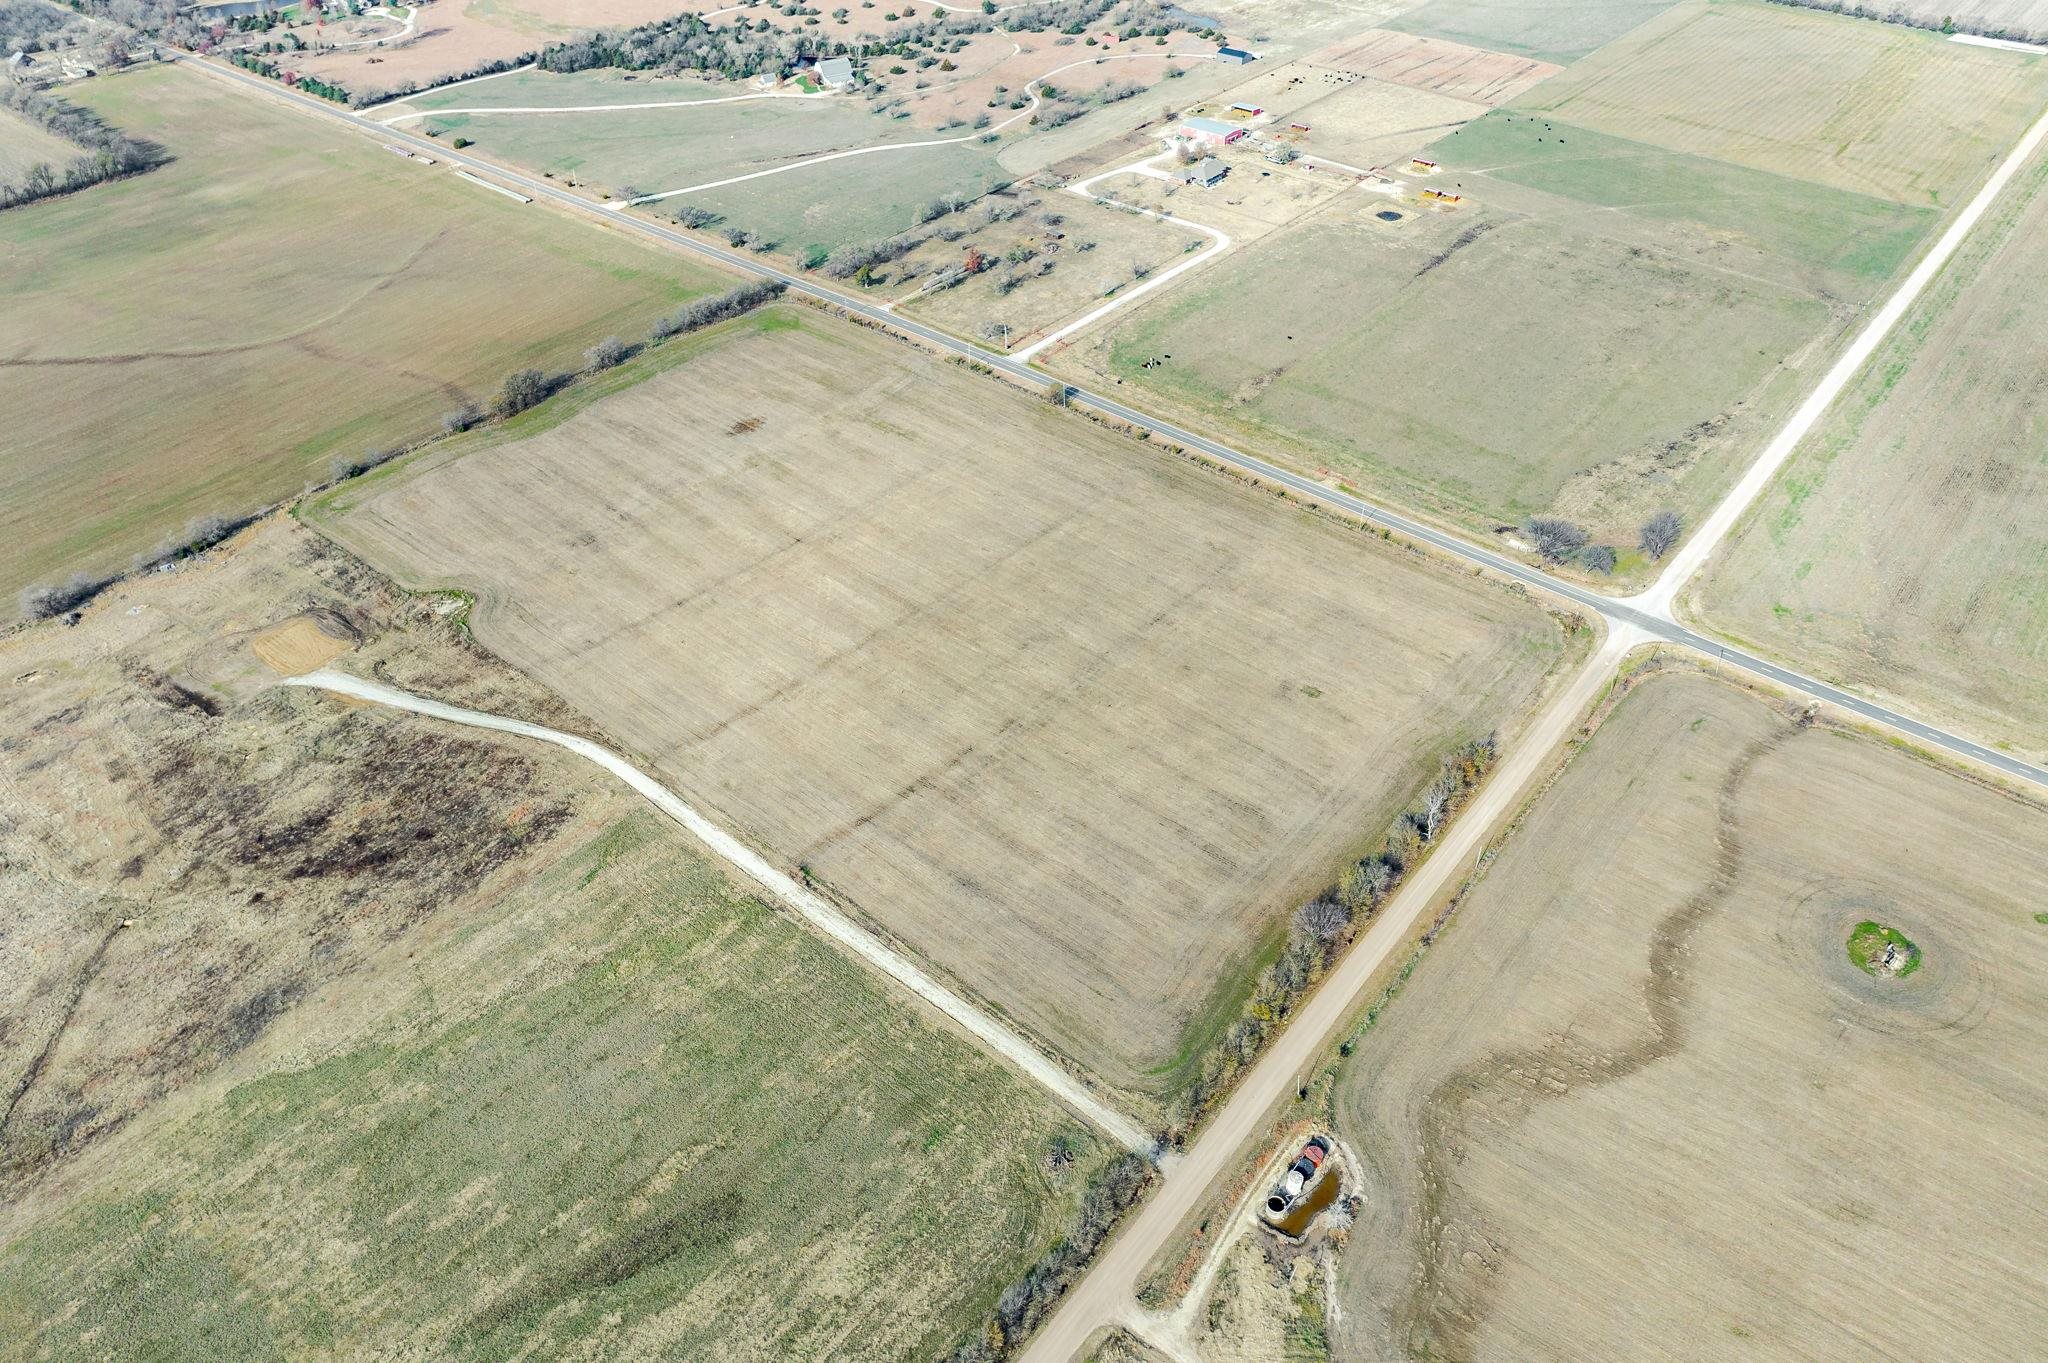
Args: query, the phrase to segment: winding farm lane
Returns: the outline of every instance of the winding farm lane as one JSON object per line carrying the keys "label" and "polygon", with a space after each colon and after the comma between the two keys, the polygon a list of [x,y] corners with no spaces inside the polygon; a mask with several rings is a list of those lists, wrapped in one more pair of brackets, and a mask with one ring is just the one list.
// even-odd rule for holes
{"label": "winding farm lane", "polygon": [[1051,1093],[1057,1100],[1124,1147],[1149,1155],[1156,1143],[1137,1123],[1110,1107],[1041,1050],[988,1013],[932,977],[913,961],[866,930],[822,897],[777,868],[625,759],[589,739],[522,721],[443,703],[328,668],[283,680],[280,685],[314,688],[448,722],[524,737],[559,746],[611,772],[687,830],[715,854],[782,901],[830,939],[862,958],[949,1018],[988,1050]]}

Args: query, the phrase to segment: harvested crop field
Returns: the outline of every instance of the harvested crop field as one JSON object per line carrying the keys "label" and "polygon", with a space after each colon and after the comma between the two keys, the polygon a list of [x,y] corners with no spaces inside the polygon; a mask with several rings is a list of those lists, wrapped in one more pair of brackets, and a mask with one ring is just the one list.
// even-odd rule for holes
{"label": "harvested crop field", "polygon": [[2048,586],[2041,569],[2048,560],[2048,475],[2040,456],[2048,435],[2048,407],[2039,380],[2048,359],[2048,299],[2028,284],[2048,275],[2048,163],[2040,158],[2013,181],[1962,248],[1785,467],[1694,591],[1692,606],[1716,628],[1845,686],[1882,696],[1917,713],[1941,715],[1980,740],[2040,759],[2048,754]]}
{"label": "harvested crop field", "polygon": [[1570,63],[1600,48],[1667,9],[1674,0],[1500,0],[1428,0],[1425,4],[1385,20],[1386,27],[1410,33],[1426,34],[1498,52],[1517,54],[1553,63]]}
{"label": "harvested crop field", "polygon": [[2048,60],[1951,43],[1937,34],[1751,0],[1686,0],[1527,96],[1516,107],[1590,130],[1903,203],[1954,207],[1963,202],[2048,102]]}
{"label": "harvested crop field", "polygon": [[239,514],[327,477],[334,461],[438,431],[439,417],[466,399],[485,400],[512,369],[575,367],[585,346],[611,333],[636,340],[662,311],[723,284],[707,269],[652,248],[509,201],[312,119],[235,92],[192,70],[163,65],[74,86],[70,96],[134,135],[162,142],[175,160],[149,174],[0,214],[0,249],[9,259],[11,293],[0,319],[0,399],[12,429],[0,470],[0,590],[10,611],[16,591],[36,580],[119,567],[195,516]]}
{"label": "harvested crop field", "polygon": [[1527,57],[1492,52],[1439,38],[1387,30],[1369,30],[1355,38],[1344,40],[1309,56],[1307,62],[1490,106],[1505,103],[1535,86],[1563,68]]}
{"label": "harvested crop field", "polygon": [[[1344,1265],[1336,1358],[1724,1360],[1728,1358],[2008,1360],[2029,1355],[2048,1329],[2048,1213],[2038,1149],[2048,1094],[2037,1060],[2048,1040],[2048,932],[2033,915],[2047,893],[2048,811],[1871,738],[1806,724],[1748,693],[1689,671],[1651,677],[1624,699],[1506,846],[1359,1050],[1338,1090],[1341,1125],[1369,1164],[1366,1203]],[[1923,953],[1917,970],[1867,974],[1850,959],[1849,941],[1867,920],[1904,933]]]}
{"label": "harvested crop field", "polygon": [[169,574],[119,588],[72,629],[47,624],[6,641],[0,713],[0,1053],[13,1099],[0,1117],[0,1312],[11,1358],[499,1358],[519,1346],[595,1359],[926,1358],[950,1345],[1069,1223],[1084,1184],[1109,1154],[1038,1092],[835,950],[733,885],[680,831],[589,765],[553,749],[272,686],[277,641],[347,638],[343,668],[537,721],[588,730],[563,704],[465,641],[443,597],[408,598],[320,537],[278,518]]}
{"label": "harvested crop field", "polygon": [[[847,326],[786,307],[667,348],[694,357],[517,444],[460,443],[330,498],[318,521],[407,581],[475,588],[477,635],[602,722],[697,807],[913,946],[1026,1028],[1143,1106],[1170,1099],[1233,1009],[1288,908],[1329,883],[1345,853],[1377,841],[1454,742],[1514,723],[1566,646],[1556,623],[1511,595],[1265,497],[1031,397]],[[980,416],[972,451],[960,445],[960,412]]]}

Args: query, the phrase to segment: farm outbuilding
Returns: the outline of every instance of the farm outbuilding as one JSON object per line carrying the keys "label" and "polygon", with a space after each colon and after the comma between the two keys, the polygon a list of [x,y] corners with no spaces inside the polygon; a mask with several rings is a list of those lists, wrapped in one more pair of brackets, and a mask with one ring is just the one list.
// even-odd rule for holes
{"label": "farm outbuilding", "polygon": [[1242,125],[1205,117],[1190,117],[1183,120],[1179,130],[1181,136],[1189,141],[1207,145],[1223,145],[1232,143],[1246,136],[1248,130]]}
{"label": "farm outbuilding", "polygon": [[1218,60],[1231,64],[1247,64],[1255,60],[1255,55],[1245,50],[1227,46],[1219,49],[1216,55]]}

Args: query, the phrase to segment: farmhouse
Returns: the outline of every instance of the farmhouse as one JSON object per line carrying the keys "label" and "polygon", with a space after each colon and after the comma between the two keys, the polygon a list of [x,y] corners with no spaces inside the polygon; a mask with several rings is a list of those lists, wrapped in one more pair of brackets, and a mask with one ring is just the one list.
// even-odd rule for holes
{"label": "farmhouse", "polygon": [[1229,169],[1224,162],[1212,156],[1197,162],[1175,168],[1174,178],[1183,183],[1207,187],[1212,186],[1224,178]]}
{"label": "farmhouse", "polygon": [[1248,130],[1243,126],[1220,120],[1202,117],[1189,117],[1180,124],[1179,135],[1189,141],[1205,145],[1223,145],[1232,143],[1246,136]]}
{"label": "farmhouse", "polygon": [[1244,50],[1226,46],[1219,49],[1216,55],[1218,60],[1230,64],[1245,65],[1255,60],[1255,55]]}
{"label": "farmhouse", "polygon": [[829,89],[844,89],[853,83],[854,74],[851,59],[844,57],[834,57],[821,60],[816,64],[815,73],[817,80]]}

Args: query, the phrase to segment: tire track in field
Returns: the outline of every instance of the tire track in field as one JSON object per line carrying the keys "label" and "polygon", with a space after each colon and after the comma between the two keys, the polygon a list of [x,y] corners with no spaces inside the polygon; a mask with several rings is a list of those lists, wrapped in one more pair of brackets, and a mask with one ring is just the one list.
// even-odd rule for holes
{"label": "tire track in field", "polygon": [[1805,729],[1799,721],[1751,742],[1729,767],[1718,792],[1713,872],[1705,885],[1659,920],[1652,935],[1643,986],[1649,1031],[1617,1051],[1595,1050],[1564,1032],[1543,1043],[1491,1056],[1445,1078],[1425,1099],[1421,1121],[1415,1269],[1412,1285],[1390,1321],[1392,1337],[1414,1356],[1459,1360],[1473,1357],[1478,1328],[1485,1318],[1507,1248],[1474,1225],[1456,1231],[1451,1222],[1456,1171],[1467,1155],[1469,1112],[1484,1111],[1488,1123],[1506,1130],[1528,1116],[1538,1104],[1569,1097],[1575,1085],[1587,1089],[1625,1078],[1685,1049],[1692,983],[1685,966],[1692,938],[1719,910],[1733,888],[1744,859],[1737,810],[1738,797],[1757,763]]}
{"label": "tire track in field", "polygon": [[360,293],[340,304],[335,310],[288,332],[257,340],[217,346],[72,356],[30,357],[0,357],[0,368],[27,368],[110,365],[215,358],[295,343],[339,320],[407,275],[425,254],[450,234],[451,228],[443,227],[419,243],[403,261]]}

